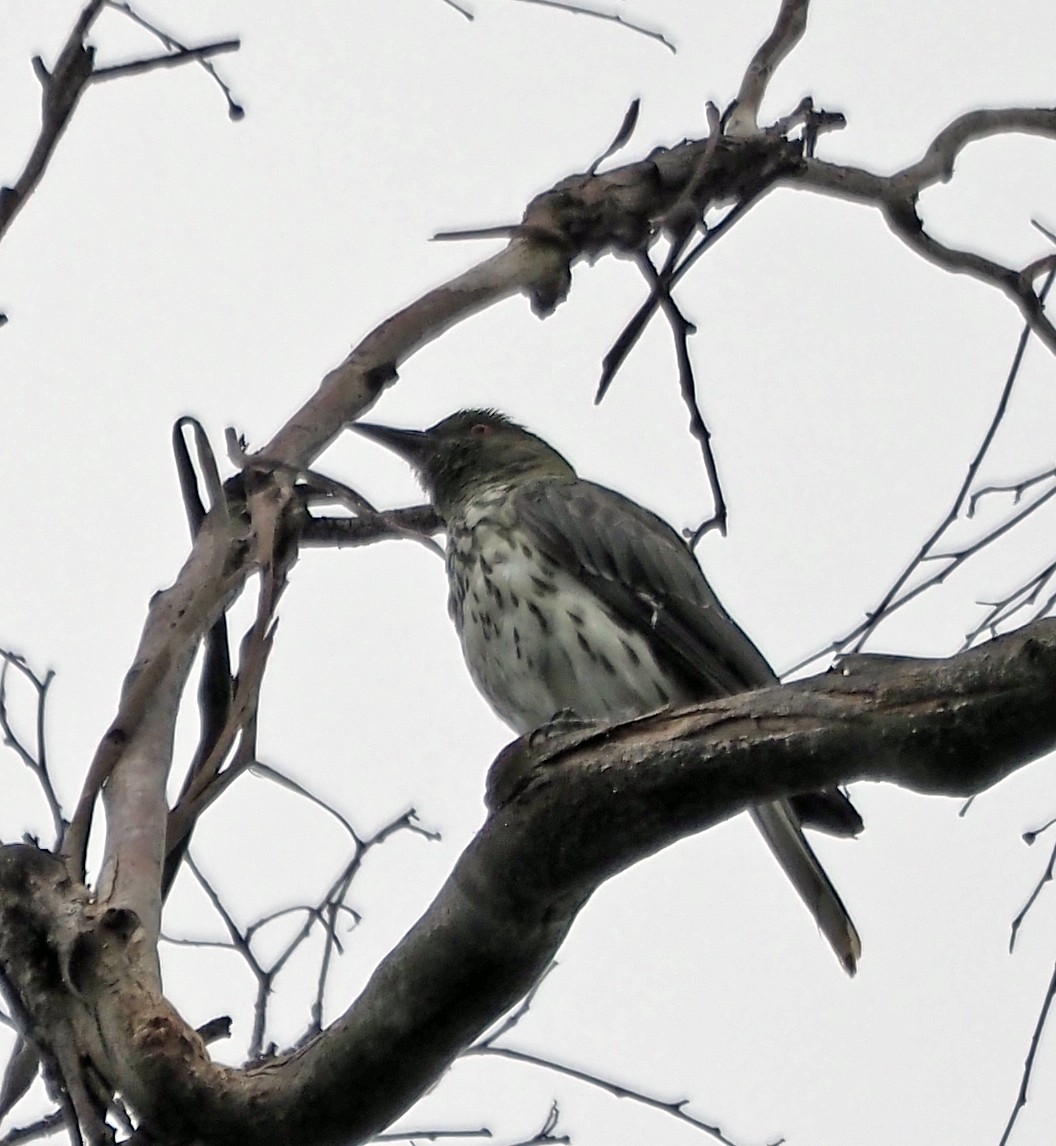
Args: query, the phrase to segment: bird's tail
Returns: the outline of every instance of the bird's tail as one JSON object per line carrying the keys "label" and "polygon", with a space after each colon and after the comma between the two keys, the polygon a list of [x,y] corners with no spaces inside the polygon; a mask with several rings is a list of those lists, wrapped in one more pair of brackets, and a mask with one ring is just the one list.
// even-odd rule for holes
{"label": "bird's tail", "polygon": [[851,976],[855,973],[861,953],[860,939],[847,910],[805,837],[797,817],[787,799],[752,808],[751,814],[776,858],[801,897],[844,968]]}

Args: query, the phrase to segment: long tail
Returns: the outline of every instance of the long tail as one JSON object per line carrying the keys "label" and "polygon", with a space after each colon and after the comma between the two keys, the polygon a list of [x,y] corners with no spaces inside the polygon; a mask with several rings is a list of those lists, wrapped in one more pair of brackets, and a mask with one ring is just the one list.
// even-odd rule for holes
{"label": "long tail", "polygon": [[801,897],[844,968],[850,975],[854,975],[861,955],[861,941],[847,910],[805,837],[793,809],[787,799],[752,808],[751,814],[776,858]]}

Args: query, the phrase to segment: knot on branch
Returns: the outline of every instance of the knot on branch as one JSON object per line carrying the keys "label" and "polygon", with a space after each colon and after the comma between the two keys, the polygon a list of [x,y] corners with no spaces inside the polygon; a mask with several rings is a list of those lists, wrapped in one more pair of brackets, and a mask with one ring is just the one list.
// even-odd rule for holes
{"label": "knot on branch", "polygon": [[752,198],[770,183],[796,169],[802,159],[802,142],[778,136],[735,138],[715,134],[704,140],[685,141],[673,147],[658,149],[644,160],[601,174],[584,173],[565,179],[529,202],[518,233],[535,241],[555,244],[571,259],[581,255],[591,258],[609,249],[632,251],[646,247],[674,210],[682,218],[688,211],[696,221],[713,205]]}

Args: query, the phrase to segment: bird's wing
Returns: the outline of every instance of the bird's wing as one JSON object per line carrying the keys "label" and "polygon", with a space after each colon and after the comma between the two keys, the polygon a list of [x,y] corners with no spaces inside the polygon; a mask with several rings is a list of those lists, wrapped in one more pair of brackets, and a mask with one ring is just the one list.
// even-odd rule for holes
{"label": "bird's wing", "polygon": [[[638,504],[605,487],[575,479],[558,478],[524,482],[515,493],[515,511],[548,558],[589,585],[617,615],[651,636],[655,655],[703,699],[730,694],[778,682],[765,658],[717,600],[688,547],[664,521]],[[854,973],[861,951],[860,939],[848,912],[805,837],[791,802],[786,799],[754,808],[751,816],[847,972]]]}
{"label": "bird's wing", "polygon": [[661,663],[684,681],[689,690],[703,699],[778,683],[767,661],[717,600],[689,549],[667,523],[639,505],[608,488],[578,479],[541,479],[523,483],[514,494],[517,519],[525,523],[549,558],[586,583],[617,615],[650,637]]}

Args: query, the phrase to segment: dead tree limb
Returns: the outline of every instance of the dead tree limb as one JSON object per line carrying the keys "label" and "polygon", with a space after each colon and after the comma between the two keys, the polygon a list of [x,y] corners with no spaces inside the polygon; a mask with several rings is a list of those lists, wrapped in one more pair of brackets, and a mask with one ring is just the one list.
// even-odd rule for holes
{"label": "dead tree limb", "polygon": [[159,995],[150,972],[154,954],[133,911],[99,903],[71,881],[61,860],[33,847],[15,844],[0,850],[0,965],[7,990],[44,1044],[91,1057],[94,1067],[162,1140],[258,1144],[364,1141],[389,1123],[440,1077],[454,1057],[528,990],[547,965],[590,895],[606,878],[687,834],[701,831],[751,805],[800,791],[863,779],[887,780],[918,791],[965,795],[981,791],[1056,743],[1056,620],[1042,622],[944,661],[857,657],[843,671],[608,727],[518,741],[496,759],[489,782],[489,817],[426,914],[382,964],[348,1012],[310,1044],[289,1057],[240,1072],[211,1062],[200,1039]]}

